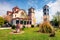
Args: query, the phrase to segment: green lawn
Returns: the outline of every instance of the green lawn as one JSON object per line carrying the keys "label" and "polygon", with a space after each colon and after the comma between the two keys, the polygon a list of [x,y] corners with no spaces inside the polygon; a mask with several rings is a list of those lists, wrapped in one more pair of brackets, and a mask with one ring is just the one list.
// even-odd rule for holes
{"label": "green lawn", "polygon": [[7,30],[9,29],[5,30],[7,29],[3,30],[0,30],[0,40],[60,40],[60,30],[57,30],[56,35],[55,37],[49,37],[49,34],[47,34],[36,32],[36,31],[40,29],[36,27],[37,28],[26,28],[24,29],[24,33],[22,34],[13,34],[9,33],[13,30]]}

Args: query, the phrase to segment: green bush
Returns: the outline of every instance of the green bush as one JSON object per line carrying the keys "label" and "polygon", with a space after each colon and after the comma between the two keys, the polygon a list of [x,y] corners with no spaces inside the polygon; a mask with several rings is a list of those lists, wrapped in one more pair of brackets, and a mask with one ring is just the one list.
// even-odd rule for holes
{"label": "green bush", "polygon": [[16,29],[16,26],[14,25],[12,25],[12,29]]}
{"label": "green bush", "polygon": [[4,18],[2,17],[0,17],[0,25],[1,27],[4,23]]}
{"label": "green bush", "polygon": [[32,29],[34,26],[35,25],[31,25]]}
{"label": "green bush", "polygon": [[39,24],[37,24],[37,27],[39,27]]}
{"label": "green bush", "polygon": [[25,26],[23,26],[22,30],[24,30]]}

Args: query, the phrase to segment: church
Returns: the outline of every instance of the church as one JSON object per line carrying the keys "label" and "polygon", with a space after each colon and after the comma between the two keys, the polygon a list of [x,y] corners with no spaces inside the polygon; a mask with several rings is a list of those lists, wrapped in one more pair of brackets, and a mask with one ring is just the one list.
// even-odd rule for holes
{"label": "church", "polygon": [[20,10],[17,6],[13,8],[12,7],[12,11],[7,11],[7,15],[12,17],[11,24],[13,25],[20,24],[21,27],[25,26],[26,27],[31,27],[31,25],[35,25],[36,23],[35,13],[34,10],[36,10],[32,7],[28,9],[28,15],[27,12],[25,10],[21,9]]}

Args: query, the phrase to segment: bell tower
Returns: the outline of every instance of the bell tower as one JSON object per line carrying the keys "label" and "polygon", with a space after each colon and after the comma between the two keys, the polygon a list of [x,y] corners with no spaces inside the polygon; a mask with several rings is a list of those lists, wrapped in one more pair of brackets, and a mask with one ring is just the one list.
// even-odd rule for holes
{"label": "bell tower", "polygon": [[34,25],[36,23],[35,14],[34,10],[36,10],[32,7],[28,9],[28,15],[31,19],[31,24]]}
{"label": "bell tower", "polygon": [[43,8],[43,20],[45,21],[49,21],[49,6],[47,5],[46,4]]}

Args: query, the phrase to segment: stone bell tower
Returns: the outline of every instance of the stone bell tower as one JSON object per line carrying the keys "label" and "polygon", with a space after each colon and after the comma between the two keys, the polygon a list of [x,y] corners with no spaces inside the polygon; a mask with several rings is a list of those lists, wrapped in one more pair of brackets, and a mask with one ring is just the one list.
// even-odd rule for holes
{"label": "stone bell tower", "polygon": [[36,23],[35,14],[34,10],[36,10],[32,7],[28,9],[28,15],[31,19],[31,24],[34,25]]}
{"label": "stone bell tower", "polygon": [[49,6],[47,5],[46,4],[43,8],[43,20],[45,21],[49,21]]}

